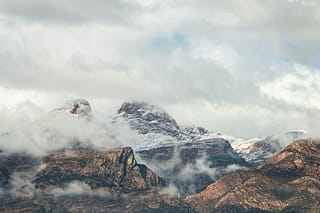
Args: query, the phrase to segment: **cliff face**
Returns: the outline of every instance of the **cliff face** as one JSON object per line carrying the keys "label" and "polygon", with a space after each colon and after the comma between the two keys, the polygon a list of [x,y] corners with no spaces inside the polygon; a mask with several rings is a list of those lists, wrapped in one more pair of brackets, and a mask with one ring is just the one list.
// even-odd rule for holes
{"label": "cliff face", "polygon": [[[176,146],[162,147],[138,151],[139,157],[145,161],[154,165],[158,168],[157,171],[160,174],[170,182],[175,184],[180,190],[181,194],[187,194],[199,192],[214,181],[217,178],[230,172],[225,169],[229,166],[236,166],[238,169],[244,167],[251,167],[248,163],[234,152],[229,142],[223,139],[208,139],[204,140],[200,140],[196,142],[187,142]],[[183,177],[185,172],[189,173],[189,177]],[[193,172],[188,172],[188,170],[193,170]]]}
{"label": "cliff face", "polygon": [[192,195],[187,197],[186,201],[192,203],[193,207],[202,212],[217,212],[222,209],[232,212],[261,211],[268,211],[273,212],[277,211],[290,212],[317,212],[320,207],[320,143],[312,140],[301,140],[290,145],[281,152],[263,163],[255,170],[227,175],[209,186],[199,194]]}
{"label": "cliff face", "polygon": [[252,166],[248,163],[235,152],[229,142],[222,138],[212,138],[202,139],[201,137],[209,134],[209,131],[200,127],[187,127],[181,128],[173,118],[164,110],[151,104],[139,102],[127,102],[122,104],[118,112],[118,116],[115,121],[120,117],[124,118],[131,128],[136,131],[140,135],[142,139],[135,149],[137,156],[164,178],[170,182],[175,184],[183,194],[187,194],[199,192],[211,183],[218,177],[227,173],[226,167],[236,165],[238,169]]}
{"label": "cliff face", "polygon": [[65,150],[67,151],[52,154],[45,158],[42,165],[40,165],[41,170],[36,175],[34,181],[37,188],[43,188],[57,186],[75,181],[81,181],[86,183],[93,189],[100,187],[116,187],[124,190],[145,189],[155,186],[164,186],[164,181],[144,165],[137,163],[131,147],[114,149],[106,152],[101,152],[89,149]]}
{"label": "cliff face", "polygon": [[170,136],[177,137],[181,137],[180,129],[175,120],[166,112],[158,107],[157,106],[142,102],[124,102],[118,111],[118,115],[119,114],[126,119],[131,127],[139,132],[139,134],[146,134],[151,132],[156,133],[162,133]]}
{"label": "cliff face", "polygon": [[144,165],[136,162],[133,151],[130,147],[113,149],[108,151],[98,151],[88,148],[77,147],[72,149],[57,151],[43,158],[39,158],[35,160],[30,157],[18,155],[1,156],[0,160],[1,164],[0,212],[142,212],[192,212],[190,207],[185,203],[176,199],[171,199],[161,191],[166,184],[163,179],[158,176],[152,171]]}

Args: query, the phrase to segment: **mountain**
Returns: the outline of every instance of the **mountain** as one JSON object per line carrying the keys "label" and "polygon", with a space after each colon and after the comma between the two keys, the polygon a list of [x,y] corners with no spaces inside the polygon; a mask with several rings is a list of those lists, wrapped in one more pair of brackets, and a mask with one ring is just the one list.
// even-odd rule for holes
{"label": "mountain", "polygon": [[[140,151],[138,150],[169,149],[164,147],[180,146],[186,142],[197,144],[199,141],[199,147],[202,141],[209,140],[216,143],[218,142],[227,141],[231,144],[232,149],[241,157],[245,159],[249,163],[255,166],[259,165],[262,162],[280,151],[289,144],[296,140],[302,139],[307,137],[307,132],[304,130],[293,130],[266,137],[257,138],[243,139],[220,133],[209,131],[202,127],[194,126],[180,127],[174,118],[163,109],[157,106],[143,102],[124,102],[118,110],[118,115],[116,119],[120,117],[124,118],[131,128],[135,130],[142,135],[143,140],[138,144],[136,145],[135,150]],[[159,158],[170,158],[170,156],[162,156],[164,155],[160,150]],[[151,153],[156,154],[156,152]]]}
{"label": "mountain", "polygon": [[[229,172],[243,169],[252,166],[248,163],[234,151],[228,140],[221,138],[213,138],[201,139],[210,132],[202,127],[180,127],[173,117],[164,110],[154,105],[142,102],[127,102],[122,104],[118,111],[118,115],[115,120],[122,118],[128,122],[129,126],[140,134],[142,139],[140,143],[133,147],[138,157],[149,166],[168,181],[175,184],[184,193],[188,194],[200,191],[217,178]],[[233,169],[226,169],[229,165]]]}
{"label": "mountain", "polygon": [[305,138],[307,136],[307,132],[303,130],[292,130],[284,132],[271,136],[260,138],[255,138],[246,140],[240,139],[231,139],[231,144],[234,149],[240,156],[244,158],[249,162],[257,166],[258,165],[265,160],[271,157],[282,150],[285,147],[294,141]]}
{"label": "mountain", "polygon": [[[107,146],[113,142],[95,143],[96,137],[90,138],[82,137],[83,141],[72,133],[67,133],[73,129],[67,126],[69,120],[71,125],[78,124],[77,131],[87,127],[91,128],[95,121],[91,114],[91,108],[89,102],[83,99],[76,99],[67,102],[64,106],[51,111],[48,118],[40,121],[40,134],[44,135],[44,141],[49,137],[48,146],[54,145],[45,152],[38,153],[26,152],[13,153],[9,151],[0,151],[0,212],[131,212],[193,212],[188,204],[182,200],[171,196],[169,184],[145,165],[138,162],[131,147],[124,147],[112,148]],[[67,137],[60,137],[56,127],[60,122],[65,122],[66,126],[62,124],[63,132]],[[107,134],[106,129],[102,129],[101,133],[105,141],[114,139],[102,134]],[[54,122],[53,130],[46,127],[45,122],[51,122],[51,118]],[[104,128],[98,125],[93,128]],[[62,142],[58,140],[71,140]]]}
{"label": "mountain", "polygon": [[53,186],[58,186],[75,181],[83,181],[93,189],[101,187],[114,187],[126,191],[124,190],[146,189],[155,186],[164,186],[165,184],[164,180],[156,175],[155,173],[142,164],[138,164],[134,156],[133,151],[129,146],[124,148],[117,148],[103,152],[97,151],[87,148],[79,148],[51,154],[43,159],[43,163],[39,165],[40,169],[35,176],[33,181],[36,188],[45,188]]}
{"label": "mountain", "polygon": [[144,165],[137,163],[132,149],[128,147],[124,148],[118,148],[106,151],[99,151],[86,147],[82,147],[77,145],[70,149],[56,151],[44,157],[34,160],[30,157],[21,154],[7,155],[2,155],[0,158],[1,174],[0,178],[1,187],[0,212],[118,212],[193,212],[187,204],[180,200],[171,198],[160,192],[167,185],[165,181]]}
{"label": "mountain", "polygon": [[70,100],[63,105],[62,107],[52,110],[49,114],[55,117],[67,117],[69,116],[81,118],[85,118],[90,119],[92,115],[91,114],[92,110],[90,105],[88,101],[84,99],[72,99],[74,100]]}
{"label": "mountain", "polygon": [[[165,110],[151,104],[139,102],[127,102],[121,106],[111,126],[123,121],[136,132],[126,139],[131,147],[119,142],[107,125],[95,121],[89,102],[83,99],[77,99],[67,102],[64,106],[50,112],[49,118],[41,120],[40,128],[30,129],[38,131],[33,135],[40,134],[37,143],[43,138],[47,147],[43,152],[25,152],[15,153],[11,150],[0,150],[0,212],[280,212],[315,212],[319,207],[319,164],[319,142],[312,140],[300,140],[288,146],[292,141],[306,136],[305,132],[299,130],[286,132],[264,138],[244,139],[209,131],[201,127],[182,127]],[[1,136],[3,141],[11,139],[12,131]],[[116,134],[127,134],[127,128],[121,129]],[[36,139],[26,134],[21,134],[31,140]]]}
{"label": "mountain", "polygon": [[194,208],[200,212],[300,212],[317,212],[320,208],[320,150],[320,142],[311,140],[300,140],[288,146],[282,151],[261,164],[258,168],[254,170],[236,173],[225,176],[209,186],[203,191],[197,194],[188,196],[186,201],[191,203]]}
{"label": "mountain", "polygon": [[[226,173],[257,167],[260,163],[278,153],[286,146],[296,140],[306,137],[306,132],[302,130],[297,130],[284,132],[271,136],[259,138],[243,139],[215,132],[209,131],[202,127],[191,126],[187,127],[181,127],[175,119],[167,112],[163,109],[155,105],[143,102],[126,102],[121,105],[118,111],[115,121],[122,119],[134,130],[141,136],[141,140],[133,147],[137,155],[137,157],[170,182],[178,186],[183,193],[192,193],[201,191],[212,182]],[[185,180],[180,176],[185,174],[187,169],[192,169],[188,174],[190,177]],[[200,164],[208,169],[196,169]]]}
{"label": "mountain", "polygon": [[127,102],[122,104],[122,105],[118,111],[118,115],[119,114],[126,119],[131,127],[136,130],[141,134],[154,133],[163,133],[163,134],[179,138],[182,137],[179,127],[176,122],[168,113],[156,106],[142,102],[133,102],[131,103]]}

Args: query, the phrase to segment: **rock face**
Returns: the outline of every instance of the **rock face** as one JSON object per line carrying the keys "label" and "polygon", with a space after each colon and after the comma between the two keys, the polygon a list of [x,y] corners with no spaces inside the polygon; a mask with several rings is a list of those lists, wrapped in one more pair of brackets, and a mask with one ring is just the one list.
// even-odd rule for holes
{"label": "rock face", "polygon": [[103,152],[94,150],[89,148],[78,148],[76,149],[57,151],[43,158],[36,158],[27,156],[20,154],[6,155],[0,157],[1,166],[0,169],[0,182],[2,187],[9,185],[12,174],[20,172],[25,173],[32,171],[33,175],[32,180],[36,188],[43,189],[58,187],[62,187],[67,184],[76,181],[85,182],[92,190],[101,187],[105,187],[114,188],[121,191],[140,190],[147,190],[155,187],[166,186],[165,181],[144,165],[136,162],[132,148],[128,147],[124,148],[118,148]]}
{"label": "rock face", "polygon": [[69,183],[73,181],[81,181],[86,183],[93,189],[101,187],[115,187],[124,190],[147,189],[156,186],[165,186],[164,181],[144,165],[136,163],[132,148],[131,147],[114,149],[106,152],[100,152],[89,149],[67,150],[63,152],[52,154],[45,158],[43,164],[39,167],[43,168],[36,176],[34,180],[36,187],[44,188]]}
{"label": "rock face", "polygon": [[[141,143],[134,148],[138,157],[151,168],[170,182],[178,186],[182,193],[192,193],[201,191],[214,180],[228,171],[223,168],[236,164],[238,169],[252,166],[235,152],[228,141],[222,138],[213,138],[201,139],[210,132],[202,127],[185,127],[181,128],[173,118],[165,111],[151,104],[138,102],[123,103],[118,112],[120,117],[124,118],[128,123],[131,128],[141,135],[142,139]],[[189,178],[182,178],[180,177],[188,172]],[[203,168],[198,170],[199,162]],[[218,172],[213,173],[214,168]],[[207,169],[211,172],[206,171]]]}
{"label": "rock face", "polygon": [[126,119],[131,127],[136,130],[141,134],[154,133],[162,133],[171,136],[176,137],[180,137],[180,129],[175,120],[166,112],[158,107],[157,106],[142,102],[127,102],[122,104],[122,105],[118,111],[118,113]]}
{"label": "rock face", "polygon": [[[147,162],[160,174],[169,182],[175,184],[180,190],[181,194],[188,194],[198,192],[202,190],[216,179],[221,176],[232,171],[225,169],[229,166],[234,166],[236,167],[232,172],[243,169],[243,167],[251,167],[248,163],[234,152],[229,142],[223,139],[217,140],[205,139],[207,140],[200,140],[196,142],[189,142],[174,146],[163,147],[138,151],[139,156],[143,161]],[[183,176],[188,175],[188,178]]]}
{"label": "rock face", "polygon": [[0,200],[0,212],[13,213],[19,213],[23,212],[30,213],[43,213],[47,212],[54,213],[67,212],[65,213],[82,212],[86,212],[90,213],[103,212],[120,213],[118,212],[138,213],[142,212],[151,213],[161,213],[159,212],[170,213],[174,212],[181,213],[196,213],[186,203],[177,199],[174,200],[162,195],[155,191],[145,191],[144,193],[138,192],[134,192],[123,194],[117,194],[110,197],[109,196],[91,195],[67,195],[55,197],[44,195],[33,198],[35,199],[27,198],[19,198],[5,197]]}
{"label": "rock face", "polygon": [[[171,199],[166,195],[160,192],[166,184],[163,179],[158,176],[144,165],[136,162],[132,148],[118,148],[103,152],[78,146],[72,149],[57,151],[45,157],[32,162],[27,158],[18,154],[9,156],[0,156],[1,165],[0,212],[193,212],[189,206],[181,200],[175,199]],[[14,178],[17,173],[21,179],[18,186]],[[21,195],[25,190],[25,196]],[[28,195],[26,191],[30,191]]]}
{"label": "rock face", "polygon": [[262,138],[256,138],[245,140],[239,139],[235,139],[231,140],[231,144],[234,149],[240,156],[244,158],[249,162],[257,166],[258,165],[265,160],[271,157],[280,151],[285,147],[294,141],[302,139],[306,136],[306,131],[302,130],[291,130],[293,131],[283,132],[275,135]]}
{"label": "rock face", "polygon": [[200,212],[221,212],[223,208],[225,212],[275,212],[279,211],[284,212],[317,212],[320,208],[320,146],[319,142],[312,140],[301,140],[290,145],[281,152],[263,163],[255,170],[231,174],[223,177],[219,180],[209,186],[199,194],[192,195],[187,197],[186,201],[192,203],[193,207]]}
{"label": "rock face", "polygon": [[[16,154],[0,153],[0,212],[194,212],[316,212],[320,207],[320,162],[319,143],[312,140],[301,140],[289,146],[281,152],[285,145],[304,135],[304,131],[293,131],[270,137],[245,140],[209,131],[201,127],[180,127],[168,113],[158,107],[146,103],[133,102],[122,105],[115,120],[123,118],[142,140],[133,148],[125,147],[103,151],[101,147],[97,150],[91,142],[91,138],[82,142],[74,137],[66,147],[51,152],[44,157],[32,157],[25,154]],[[69,102],[64,106],[49,113],[58,118],[77,118],[76,123],[93,123],[90,104],[86,100],[76,99]],[[57,138],[53,136],[52,142],[59,142]]]}

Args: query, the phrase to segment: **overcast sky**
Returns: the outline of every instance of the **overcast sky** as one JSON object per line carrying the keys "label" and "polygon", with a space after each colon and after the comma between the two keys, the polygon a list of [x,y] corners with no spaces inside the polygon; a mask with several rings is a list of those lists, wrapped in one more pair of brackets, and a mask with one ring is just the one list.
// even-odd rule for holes
{"label": "overcast sky", "polygon": [[212,131],[217,131],[241,137],[250,137],[268,135],[290,129],[305,129],[316,132],[320,123],[320,0],[226,0],[88,0],[0,0],[0,108],[19,108],[27,104],[47,111],[72,98],[87,98],[91,104],[96,116],[112,116],[124,101],[139,100],[154,103],[163,107],[176,118],[179,124],[191,124],[200,125]]}

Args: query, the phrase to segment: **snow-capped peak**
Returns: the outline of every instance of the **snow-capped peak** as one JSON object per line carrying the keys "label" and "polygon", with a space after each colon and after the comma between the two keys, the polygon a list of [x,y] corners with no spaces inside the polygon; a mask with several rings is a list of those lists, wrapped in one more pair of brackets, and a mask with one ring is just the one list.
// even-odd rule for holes
{"label": "snow-capped peak", "polygon": [[155,133],[163,133],[163,134],[176,137],[180,135],[180,129],[178,125],[174,119],[164,110],[157,106],[143,102],[124,102],[118,111],[119,116],[124,117],[128,122],[131,128],[137,130],[140,134]]}
{"label": "snow-capped peak", "polygon": [[85,118],[89,119],[91,116],[91,107],[88,101],[84,99],[74,99],[67,102],[66,102],[64,106],[53,110],[49,113],[55,117],[59,117],[70,116],[74,117]]}

